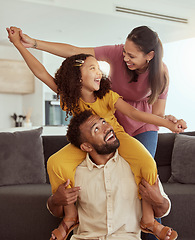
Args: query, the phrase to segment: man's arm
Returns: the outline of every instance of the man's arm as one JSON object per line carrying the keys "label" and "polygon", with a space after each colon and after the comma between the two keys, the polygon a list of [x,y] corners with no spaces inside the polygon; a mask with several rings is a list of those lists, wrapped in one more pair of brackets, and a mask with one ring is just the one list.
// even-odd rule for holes
{"label": "man's arm", "polygon": [[60,185],[55,193],[48,198],[47,205],[48,209],[51,213],[52,214],[57,217],[63,217],[64,215],[64,206],[74,203],[77,201],[78,194],[80,189],[80,187],[67,188],[70,182],[69,178],[66,183]]}
{"label": "man's arm", "polygon": [[57,205],[55,202],[55,200],[53,200],[53,195],[52,195],[48,198],[47,203],[47,208],[52,215],[57,217],[61,217],[60,218],[64,216],[64,212],[63,205]]}
{"label": "man's arm", "polygon": [[156,217],[162,217],[168,215],[171,207],[171,203],[168,197],[165,193],[162,186],[158,178],[154,185],[151,186],[150,184],[143,179],[142,180],[139,187],[139,191],[141,195],[141,197],[151,204],[153,208],[155,216]]}

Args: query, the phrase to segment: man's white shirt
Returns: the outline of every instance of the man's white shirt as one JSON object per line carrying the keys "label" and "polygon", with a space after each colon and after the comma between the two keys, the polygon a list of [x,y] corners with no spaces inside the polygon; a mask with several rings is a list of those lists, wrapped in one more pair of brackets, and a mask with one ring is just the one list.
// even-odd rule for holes
{"label": "man's white shirt", "polygon": [[[118,239],[123,240],[140,240],[140,222],[142,214],[141,209],[141,202],[138,196],[138,187],[135,182],[133,174],[128,163],[116,151],[115,155],[104,165],[97,165],[90,160],[88,153],[86,158],[77,168],[75,178],[75,186],[81,186],[77,203],[79,219],[79,226],[77,232],[72,236],[71,240],[83,239],[114,240]],[[159,183],[161,193],[169,202],[169,208],[164,216],[168,215],[171,205],[170,201],[164,191],[161,183]]]}

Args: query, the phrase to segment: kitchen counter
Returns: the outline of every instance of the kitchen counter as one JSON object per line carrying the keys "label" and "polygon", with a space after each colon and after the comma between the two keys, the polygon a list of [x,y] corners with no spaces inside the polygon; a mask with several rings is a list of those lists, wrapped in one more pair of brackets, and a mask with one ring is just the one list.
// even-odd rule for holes
{"label": "kitchen counter", "polygon": [[[43,126],[43,131],[42,135],[45,136],[60,135],[64,135],[65,137],[67,130],[67,126]],[[24,131],[34,129],[41,127],[42,126],[34,126],[30,127],[17,127],[5,129],[0,129],[0,132],[7,132]]]}

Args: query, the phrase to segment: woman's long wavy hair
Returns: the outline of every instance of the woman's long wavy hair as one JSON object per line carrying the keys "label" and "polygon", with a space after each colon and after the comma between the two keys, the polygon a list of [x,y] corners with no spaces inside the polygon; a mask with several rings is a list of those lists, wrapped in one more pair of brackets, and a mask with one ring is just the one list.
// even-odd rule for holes
{"label": "woman's long wavy hair", "polygon": [[[151,94],[148,100],[148,104],[153,104],[157,99],[159,95],[163,92],[168,84],[168,75],[166,71],[164,69],[162,60],[163,56],[163,49],[162,44],[156,32],[152,31],[151,29],[146,26],[141,26],[136,28],[131,31],[127,38],[127,40],[132,41],[144,54],[148,54],[149,52],[154,51],[154,56],[152,60],[150,60],[149,65],[149,82],[151,89]],[[135,71],[128,71],[131,77],[131,81],[129,82],[137,81],[138,75]]]}
{"label": "woman's long wavy hair", "polygon": [[[67,58],[63,62],[60,68],[56,72],[54,80],[57,86],[57,93],[59,97],[60,95],[61,105],[62,109],[66,111],[66,117],[70,116],[74,113],[76,113],[80,112],[79,103],[79,98],[81,97],[82,81],[79,81],[82,79],[81,72],[82,62],[83,62],[89,57],[93,57],[92,55],[88,54],[78,54]],[[104,76],[103,76],[100,83],[100,88],[98,91],[94,91],[94,96],[101,99],[107,92],[111,89],[110,80]]]}

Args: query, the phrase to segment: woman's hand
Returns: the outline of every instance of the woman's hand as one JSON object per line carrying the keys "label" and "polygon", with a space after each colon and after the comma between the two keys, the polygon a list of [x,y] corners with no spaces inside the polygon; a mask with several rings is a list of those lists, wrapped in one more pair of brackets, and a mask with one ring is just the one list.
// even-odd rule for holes
{"label": "woman's hand", "polygon": [[27,35],[22,33],[22,29],[20,32],[21,42],[25,48],[34,48],[36,47],[35,43],[36,45],[36,40],[32,38]]}
{"label": "woman's hand", "polygon": [[171,115],[165,115],[164,118],[173,122],[173,123],[177,123],[178,120],[175,116]]}
{"label": "woman's hand", "polygon": [[6,28],[6,29],[8,33],[8,37],[13,44],[13,40],[12,35],[15,35],[15,33],[19,33],[20,41],[26,49],[27,48],[31,48],[35,47],[35,43],[36,43],[35,39],[33,39],[27,35],[22,33],[22,30],[19,28],[11,26],[10,28]]}

